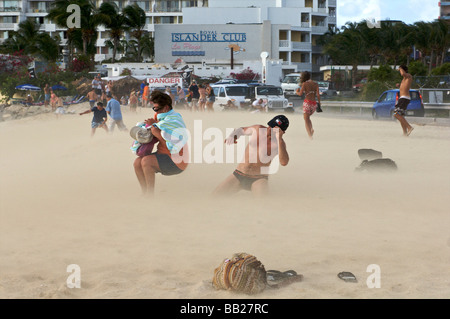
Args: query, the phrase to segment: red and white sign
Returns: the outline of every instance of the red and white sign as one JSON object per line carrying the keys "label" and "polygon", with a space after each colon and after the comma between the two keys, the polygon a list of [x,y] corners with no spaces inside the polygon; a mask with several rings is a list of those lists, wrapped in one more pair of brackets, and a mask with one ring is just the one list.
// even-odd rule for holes
{"label": "red and white sign", "polygon": [[168,78],[148,78],[147,81],[148,82],[150,87],[156,87],[175,86],[183,86],[183,81],[181,77],[172,77]]}

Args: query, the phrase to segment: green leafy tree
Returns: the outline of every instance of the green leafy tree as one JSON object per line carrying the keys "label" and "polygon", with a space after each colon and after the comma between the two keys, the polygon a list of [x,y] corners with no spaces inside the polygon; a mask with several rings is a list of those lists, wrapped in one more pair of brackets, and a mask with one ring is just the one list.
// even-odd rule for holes
{"label": "green leafy tree", "polygon": [[145,11],[136,4],[126,6],[123,10],[123,13],[125,17],[125,24],[131,36],[136,42],[133,42],[136,46],[135,54],[136,62],[142,62],[142,55],[144,51],[148,50],[148,47],[143,48],[143,46],[148,45],[146,37],[148,33],[145,29],[146,25],[146,16]]}
{"label": "green leafy tree", "polygon": [[47,33],[39,31],[41,25],[31,20],[26,20],[21,22],[17,31],[11,31],[8,40],[7,38],[2,46],[2,52],[7,53],[11,53],[21,51],[25,54],[47,61],[53,62],[57,61],[60,55],[59,50],[59,38],[53,38]]}
{"label": "green leafy tree", "polygon": [[111,18],[97,9],[94,2],[89,0],[57,0],[52,3],[51,9],[46,17],[61,27],[67,27],[67,20],[71,14],[70,9],[67,13],[67,7],[72,4],[77,4],[80,8],[80,15],[81,21],[80,30],[74,31],[73,36],[76,40],[76,36],[81,37],[83,54],[90,56],[92,61],[96,51],[95,44],[97,37],[97,27],[101,25],[106,25],[111,23]]}
{"label": "green leafy tree", "polygon": [[123,14],[119,13],[119,9],[115,3],[105,2],[100,5],[99,12],[110,17],[110,22],[105,25],[109,30],[109,33],[111,40],[109,40],[109,44],[112,44],[113,54],[112,59],[112,63],[116,63],[116,55],[120,46],[120,41],[124,33],[127,29],[126,20],[125,16]]}

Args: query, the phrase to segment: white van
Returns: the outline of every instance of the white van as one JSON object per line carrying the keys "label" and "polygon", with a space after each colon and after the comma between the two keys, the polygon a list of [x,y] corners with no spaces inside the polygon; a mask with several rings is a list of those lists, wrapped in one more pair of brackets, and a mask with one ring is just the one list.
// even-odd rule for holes
{"label": "white van", "polygon": [[240,108],[250,105],[250,99],[248,98],[249,92],[249,86],[246,84],[211,84],[211,88],[213,88],[215,96],[215,103],[220,104],[226,105],[229,100],[237,107]]}
{"label": "white van", "polygon": [[295,96],[296,94],[296,90],[301,87],[300,86],[300,78],[301,74],[299,73],[291,73],[286,75],[282,81],[281,86],[286,97]]}

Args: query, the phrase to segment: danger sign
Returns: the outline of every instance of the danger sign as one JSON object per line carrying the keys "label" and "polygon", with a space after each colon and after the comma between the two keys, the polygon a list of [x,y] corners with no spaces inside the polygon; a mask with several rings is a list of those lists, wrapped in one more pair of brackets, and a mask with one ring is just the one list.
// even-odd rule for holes
{"label": "danger sign", "polygon": [[181,77],[175,77],[171,78],[148,78],[147,81],[148,82],[150,87],[172,86],[177,85],[182,86],[183,82]]}

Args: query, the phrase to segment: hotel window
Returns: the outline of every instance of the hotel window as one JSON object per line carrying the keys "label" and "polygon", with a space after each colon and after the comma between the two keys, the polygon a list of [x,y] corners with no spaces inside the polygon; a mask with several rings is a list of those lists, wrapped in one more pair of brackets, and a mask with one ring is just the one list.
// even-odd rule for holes
{"label": "hotel window", "polygon": [[140,8],[146,12],[150,12],[151,11],[150,8],[150,1],[137,1],[136,3]]}
{"label": "hotel window", "polygon": [[[7,23],[17,23],[17,16],[4,16],[3,19],[3,21],[0,20],[0,22]],[[2,18],[1,16],[0,19]]]}
{"label": "hotel window", "polygon": [[161,23],[164,24],[174,24],[174,17],[172,16],[168,16],[170,17],[161,17]]}
{"label": "hotel window", "polygon": [[183,0],[182,2],[182,6],[183,8],[188,7],[197,7],[198,5],[198,1],[196,0],[187,1]]}
{"label": "hotel window", "polygon": [[160,3],[157,7],[158,11],[161,12],[180,12],[181,10],[180,5],[180,1],[178,0],[163,0],[165,1],[160,1]]}
{"label": "hotel window", "polygon": [[11,11],[18,11],[20,7],[20,2],[22,1],[0,1],[0,11],[6,11],[4,12]]}

